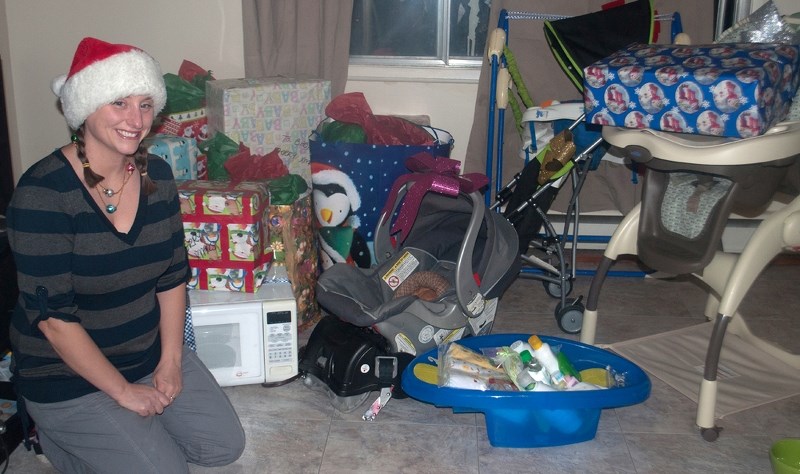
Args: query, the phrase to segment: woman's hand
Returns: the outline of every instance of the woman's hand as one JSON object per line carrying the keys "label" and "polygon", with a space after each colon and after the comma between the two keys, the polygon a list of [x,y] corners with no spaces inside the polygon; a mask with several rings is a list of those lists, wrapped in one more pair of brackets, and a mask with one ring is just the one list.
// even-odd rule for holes
{"label": "woman's hand", "polygon": [[170,404],[178,397],[183,387],[182,382],[182,374],[180,364],[172,361],[166,361],[162,359],[156,368],[153,375],[153,384],[155,389],[167,397]]}
{"label": "woman's hand", "polygon": [[67,365],[79,375],[107,394],[121,406],[137,413],[142,416],[150,416],[162,413],[164,409],[170,402],[169,394],[162,393],[154,387],[128,382],[102,353],[83,328],[78,323],[66,322],[53,317],[40,322],[38,326]]}
{"label": "woman's hand", "polygon": [[119,405],[140,415],[145,417],[147,416],[160,415],[171,402],[169,397],[155,388],[146,385],[134,383],[128,383],[127,385],[115,399]]}
{"label": "woman's hand", "polygon": [[182,390],[182,362],[186,301],[186,288],[184,284],[164,292],[156,293],[161,310],[161,317],[159,326],[161,342],[161,357],[153,375],[153,386],[170,399],[170,403],[176,399]]}

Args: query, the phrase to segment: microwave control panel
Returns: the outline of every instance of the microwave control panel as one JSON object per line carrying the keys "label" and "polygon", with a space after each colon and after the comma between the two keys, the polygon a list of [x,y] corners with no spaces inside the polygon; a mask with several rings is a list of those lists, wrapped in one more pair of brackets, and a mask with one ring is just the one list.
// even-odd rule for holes
{"label": "microwave control panel", "polygon": [[297,324],[295,311],[286,310],[265,311],[265,355],[266,363],[265,378],[267,383],[284,381],[298,373],[298,359]]}

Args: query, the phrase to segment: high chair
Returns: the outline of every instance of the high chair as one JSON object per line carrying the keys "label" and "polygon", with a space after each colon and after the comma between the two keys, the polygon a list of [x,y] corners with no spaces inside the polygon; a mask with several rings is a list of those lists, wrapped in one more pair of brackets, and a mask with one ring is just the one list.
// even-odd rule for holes
{"label": "high chair", "polygon": [[647,167],[641,203],[625,216],[613,234],[591,284],[582,323],[581,342],[593,344],[596,332],[599,292],[612,263],[621,255],[637,255],[642,262],[653,269],[675,275],[692,274],[710,287],[704,315],[715,322],[706,355],[703,378],[700,388],[696,421],[705,440],[715,441],[721,429],[714,424],[717,393],[717,372],[723,340],[727,329],[745,342],[760,349],[800,370],[800,355],[790,353],[756,336],[750,330],[737,309],[754,281],[775,256],[784,251],[800,251],[800,195],[784,207],[765,216],[739,255],[719,251],[722,231],[731,212],[745,214],[764,209],[770,202],[787,169],[800,155],[800,122],[784,122],[773,127],[761,136],[739,139],[662,132],[648,129],[603,128],[603,138],[633,161]]}

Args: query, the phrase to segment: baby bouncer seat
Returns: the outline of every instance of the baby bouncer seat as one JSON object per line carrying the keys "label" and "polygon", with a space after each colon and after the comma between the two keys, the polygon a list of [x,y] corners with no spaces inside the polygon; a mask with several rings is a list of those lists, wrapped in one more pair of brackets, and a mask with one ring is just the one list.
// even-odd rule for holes
{"label": "baby bouncer seat", "polygon": [[[460,163],[451,159],[417,155],[408,159],[406,165],[414,172],[401,176],[394,184],[377,224],[374,239],[374,253],[377,264],[368,270],[344,264],[335,264],[322,273],[316,286],[319,304],[329,313],[311,334],[301,365],[305,371],[323,380],[338,396],[351,396],[397,383],[404,367],[414,356],[435,347],[440,343],[474,335],[488,334],[492,328],[499,298],[519,273],[516,230],[503,216],[487,209],[480,191],[489,180],[482,174],[458,175]],[[368,337],[370,349],[347,348],[347,339]],[[381,364],[395,374],[395,378],[375,375]],[[354,383],[346,372],[368,374],[362,382]],[[395,358],[400,367],[385,359],[375,360],[376,354],[380,357]],[[355,352],[364,353],[363,357],[352,357]]]}
{"label": "baby bouncer seat", "polygon": [[696,421],[705,440],[717,440],[720,428],[715,425],[718,369],[723,341],[727,329],[745,342],[800,370],[800,355],[791,354],[752,334],[738,311],[739,306],[754,281],[776,255],[785,251],[797,251],[800,244],[800,197],[796,197],[784,207],[765,216],[739,255],[723,252],[720,243],[725,224],[733,211],[743,215],[754,215],[763,210],[771,200],[788,168],[800,155],[800,122],[784,122],[770,128],[762,135],[739,139],[662,132],[648,129],[627,129],[607,126],[603,128],[603,138],[633,161],[647,167],[641,203],[625,216],[612,236],[590,287],[582,325],[581,342],[593,344],[597,326],[599,293],[608,270],[619,255],[637,255],[642,262],[653,269],[675,275],[692,274],[704,282],[710,289],[704,314],[714,325],[707,349],[699,395]]}

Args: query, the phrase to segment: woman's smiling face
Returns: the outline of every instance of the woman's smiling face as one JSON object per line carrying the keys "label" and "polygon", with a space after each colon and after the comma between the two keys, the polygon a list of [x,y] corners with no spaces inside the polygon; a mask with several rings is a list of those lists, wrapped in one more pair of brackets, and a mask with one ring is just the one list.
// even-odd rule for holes
{"label": "woman's smiling face", "polygon": [[140,143],[149,132],[154,120],[154,109],[153,100],[148,96],[128,96],[101,107],[87,118],[85,122],[85,140],[93,139],[99,142],[111,152],[115,152],[126,156],[134,154],[137,150]]}

